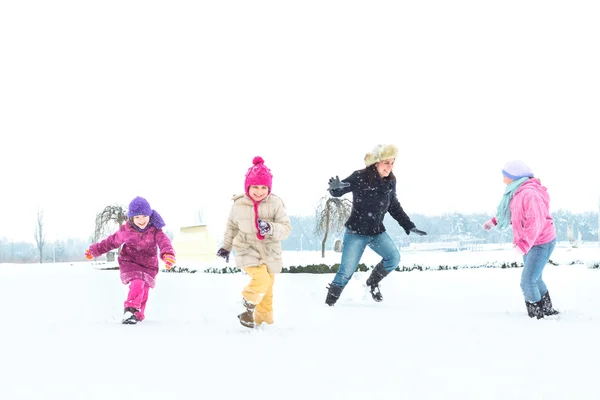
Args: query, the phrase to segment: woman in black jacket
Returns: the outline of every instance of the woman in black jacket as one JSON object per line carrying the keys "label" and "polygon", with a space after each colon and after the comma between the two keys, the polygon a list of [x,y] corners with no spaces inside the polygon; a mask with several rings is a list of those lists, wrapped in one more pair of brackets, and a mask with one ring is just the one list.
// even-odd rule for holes
{"label": "woman in black jacket", "polygon": [[399,265],[400,254],[394,242],[386,232],[383,223],[384,216],[388,212],[404,229],[407,234],[411,232],[420,235],[427,235],[424,231],[418,230],[402,208],[397,198],[396,191],[396,179],[392,172],[398,151],[394,145],[377,145],[364,159],[366,168],[356,171],[342,181],[337,177],[329,179],[329,193],[336,198],[351,192],[353,197],[351,214],[345,225],[346,229],[344,234],[340,267],[328,289],[326,304],[333,306],[339,297],[342,291],[354,273],[367,245],[383,259],[376,265],[366,283],[374,300],[378,302],[383,300],[379,287],[379,282]]}

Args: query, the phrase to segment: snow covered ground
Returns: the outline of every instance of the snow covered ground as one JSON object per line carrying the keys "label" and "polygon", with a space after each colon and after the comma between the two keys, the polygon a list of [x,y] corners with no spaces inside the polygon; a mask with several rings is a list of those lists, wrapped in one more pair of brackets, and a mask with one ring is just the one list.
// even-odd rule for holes
{"label": "snow covered ground", "polygon": [[[368,273],[357,273],[334,308],[324,305],[326,288],[334,275],[282,274],[275,277],[275,325],[252,331],[239,325],[236,316],[241,310],[239,293],[247,281],[245,274],[160,274],[148,302],[146,321],[132,327],[119,323],[127,287],[120,283],[117,271],[98,270],[93,263],[0,265],[0,306],[3,312],[0,333],[0,399],[145,399],[233,399],[237,398],[276,399],[600,399],[600,388],[596,382],[600,352],[600,269],[589,269],[586,263],[600,261],[600,247],[596,245],[575,249],[558,246],[552,259],[560,265],[547,265],[544,277],[560,316],[538,321],[527,318],[519,285],[520,269],[473,269],[393,273],[381,283],[385,302],[375,304],[362,286]],[[454,253],[402,251],[402,264],[465,264],[519,259],[510,249]],[[339,253],[328,253],[324,261],[318,252],[286,252],[283,259],[287,265],[339,262]],[[362,260],[370,266],[378,260],[369,250]],[[213,265],[225,266],[221,259]]]}

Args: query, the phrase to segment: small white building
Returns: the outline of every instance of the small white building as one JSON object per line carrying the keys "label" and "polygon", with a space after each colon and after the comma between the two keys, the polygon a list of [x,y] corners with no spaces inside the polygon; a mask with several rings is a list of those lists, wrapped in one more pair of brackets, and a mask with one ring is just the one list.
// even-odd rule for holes
{"label": "small white building", "polygon": [[174,235],[172,243],[176,254],[177,266],[184,267],[187,265],[191,265],[209,261],[213,261],[216,259],[217,243],[205,224],[181,227],[179,233]]}

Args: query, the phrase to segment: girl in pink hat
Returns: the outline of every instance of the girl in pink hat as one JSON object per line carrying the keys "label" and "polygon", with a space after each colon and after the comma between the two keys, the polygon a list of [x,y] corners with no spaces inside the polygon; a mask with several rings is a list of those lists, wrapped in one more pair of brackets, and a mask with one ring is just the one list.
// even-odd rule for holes
{"label": "girl in pink hat", "polygon": [[261,157],[254,157],[253,164],[246,173],[244,185],[244,194],[234,196],[230,214],[227,222],[222,247],[217,251],[217,256],[222,257],[228,262],[231,250],[234,250],[235,260],[237,267],[243,269],[251,279],[249,283],[242,291],[244,310],[238,317],[241,324],[246,327],[253,328],[264,323],[270,324],[274,323],[273,314],[273,291],[274,275],[282,271],[282,250],[281,241],[286,239],[291,231],[291,224],[283,201],[272,193],[272,175]]}
{"label": "girl in pink hat", "polygon": [[507,186],[498,206],[496,216],[483,224],[483,228],[488,231],[495,226],[502,229],[512,226],[513,236],[513,247],[518,254],[523,257],[524,266],[520,283],[529,317],[540,319],[545,316],[559,314],[553,307],[546,284],[541,277],[545,266],[549,260],[556,243],[556,236],[554,223],[549,210],[550,198],[546,188],[534,176],[533,172],[523,161],[514,160],[506,163],[502,171],[504,182]]}

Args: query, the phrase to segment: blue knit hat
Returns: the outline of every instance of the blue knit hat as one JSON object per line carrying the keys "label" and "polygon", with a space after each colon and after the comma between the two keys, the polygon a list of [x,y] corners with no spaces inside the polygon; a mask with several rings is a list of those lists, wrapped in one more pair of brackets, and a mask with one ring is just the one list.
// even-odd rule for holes
{"label": "blue knit hat", "polygon": [[533,179],[534,175],[532,171],[523,161],[517,160],[508,161],[504,166],[502,171],[503,175],[513,180],[517,180],[525,177],[529,177]]}
{"label": "blue knit hat", "polygon": [[140,215],[145,215],[150,217],[150,222],[155,228],[160,229],[165,226],[165,224],[161,216],[155,211],[151,207],[148,201],[142,197],[137,196],[131,201],[129,205],[127,214],[129,218]]}

